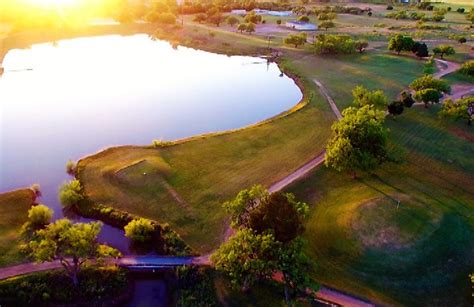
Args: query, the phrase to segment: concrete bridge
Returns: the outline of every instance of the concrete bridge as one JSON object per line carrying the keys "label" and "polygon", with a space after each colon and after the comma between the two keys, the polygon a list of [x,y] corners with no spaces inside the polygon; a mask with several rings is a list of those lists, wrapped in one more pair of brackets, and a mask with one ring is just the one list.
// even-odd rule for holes
{"label": "concrete bridge", "polygon": [[[106,259],[106,263],[115,264],[121,267],[129,269],[133,271],[147,271],[152,272],[156,270],[169,269],[176,267],[194,265],[205,266],[210,265],[209,255],[196,257],[189,256],[178,257],[180,256],[125,256],[121,258],[115,259],[112,258]],[[43,271],[62,268],[60,261],[51,261],[53,262],[35,263],[26,263],[8,267],[0,268],[0,280],[20,275],[23,275]]]}

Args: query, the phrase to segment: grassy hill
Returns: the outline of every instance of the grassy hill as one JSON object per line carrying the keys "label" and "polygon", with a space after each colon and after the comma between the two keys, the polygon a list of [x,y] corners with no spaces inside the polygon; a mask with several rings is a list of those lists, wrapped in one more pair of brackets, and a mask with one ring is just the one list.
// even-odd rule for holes
{"label": "grassy hill", "polygon": [[21,227],[27,220],[27,211],[33,204],[35,198],[33,192],[29,189],[24,189],[0,194],[0,263],[0,267],[20,262],[22,258],[22,256],[19,251],[19,235]]}

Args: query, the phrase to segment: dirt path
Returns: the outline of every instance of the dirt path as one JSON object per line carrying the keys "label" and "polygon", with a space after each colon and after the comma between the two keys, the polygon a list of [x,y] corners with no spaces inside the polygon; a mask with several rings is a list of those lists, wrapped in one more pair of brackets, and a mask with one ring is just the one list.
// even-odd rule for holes
{"label": "dirt path", "polygon": [[456,71],[460,68],[460,64],[440,59],[435,59],[436,64],[439,70],[439,71],[433,74],[433,77],[440,79],[444,76]]}

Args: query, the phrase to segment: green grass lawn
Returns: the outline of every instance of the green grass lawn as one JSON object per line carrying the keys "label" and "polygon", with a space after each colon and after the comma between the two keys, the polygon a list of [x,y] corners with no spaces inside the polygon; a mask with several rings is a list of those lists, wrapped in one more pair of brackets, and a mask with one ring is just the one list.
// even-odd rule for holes
{"label": "green grass lawn", "polygon": [[452,73],[443,77],[443,79],[447,80],[451,85],[456,84],[474,84],[474,77],[468,76],[463,74],[459,72],[456,72]]}
{"label": "green grass lawn", "polygon": [[409,110],[395,121],[390,119],[386,122],[390,130],[391,150],[400,163],[389,163],[371,175],[365,175],[355,181],[347,174],[339,173],[323,167],[288,190],[312,205],[312,212],[307,224],[305,236],[308,241],[308,251],[319,267],[316,279],[333,287],[366,297],[379,303],[415,306],[469,306],[471,295],[468,274],[474,270],[474,162],[471,158],[474,153],[474,131],[462,122],[454,124],[437,118],[434,110],[420,109]]}
{"label": "green grass lawn", "polygon": [[[378,53],[325,58],[289,48],[283,65],[296,71],[306,78],[306,97],[312,97],[308,105],[292,114],[259,126],[229,134],[204,138],[161,149],[130,147],[113,149],[79,162],[79,179],[83,182],[87,195],[92,201],[124,210],[149,218],[168,223],[193,247],[201,252],[209,252],[222,241],[228,218],[221,207],[222,202],[231,198],[240,190],[257,183],[267,186],[288,174],[322,151],[328,138],[333,117],[325,101],[310,80],[317,77],[326,85],[342,108],[352,102],[351,89],[360,83],[370,88],[382,88],[392,98],[422,71],[422,64],[415,60],[383,53]],[[146,166],[133,166],[119,176],[117,170],[144,159],[148,161]],[[148,167],[147,177],[142,179],[143,167]],[[231,34],[219,33],[217,37],[224,37]]]}
{"label": "green grass lawn", "polygon": [[34,197],[33,192],[29,189],[23,189],[1,194],[0,195],[0,267],[6,266],[20,262],[23,258],[19,250],[19,241],[20,237],[19,233],[22,225],[26,222],[28,209],[34,204]]}

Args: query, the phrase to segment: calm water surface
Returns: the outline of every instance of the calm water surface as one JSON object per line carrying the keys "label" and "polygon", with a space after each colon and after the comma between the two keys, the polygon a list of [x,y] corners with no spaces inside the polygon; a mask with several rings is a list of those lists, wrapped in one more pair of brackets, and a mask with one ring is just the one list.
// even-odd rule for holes
{"label": "calm water surface", "polygon": [[[0,78],[0,192],[29,186],[34,183],[40,183],[43,195],[39,201],[55,209],[55,219],[62,216],[61,207],[57,198],[58,187],[69,178],[65,172],[65,164],[69,159],[74,160],[113,145],[136,144],[150,144],[153,139],[171,140],[203,133],[241,127],[263,120],[290,108],[301,98],[301,92],[290,78],[282,75],[276,64],[268,64],[260,58],[234,56],[230,57],[181,47],[174,49],[166,42],[152,40],[146,35],[108,36],[72,39],[51,43],[33,45],[30,49],[12,50],[6,55],[3,64],[6,73]],[[118,232],[110,227],[105,227],[101,239],[126,252],[128,244]]]}

